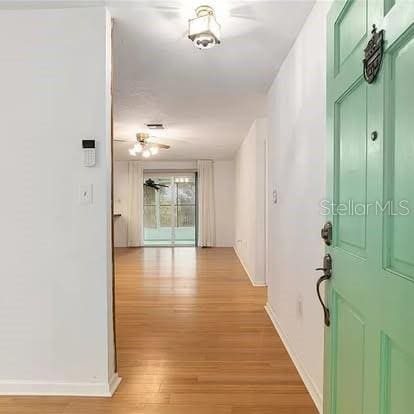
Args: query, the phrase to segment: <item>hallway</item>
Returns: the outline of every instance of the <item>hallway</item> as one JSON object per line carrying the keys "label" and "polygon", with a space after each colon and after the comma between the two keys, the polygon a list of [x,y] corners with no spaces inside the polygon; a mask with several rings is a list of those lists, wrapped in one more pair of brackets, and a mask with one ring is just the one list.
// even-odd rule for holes
{"label": "hallway", "polygon": [[117,254],[117,323],[119,371],[123,381],[116,395],[117,400],[126,398],[142,406],[144,413],[217,414],[304,414],[317,413],[305,388],[263,308],[266,300],[265,288],[252,287],[249,280],[232,249],[148,248],[144,249],[118,249]]}
{"label": "hallway", "polygon": [[317,413],[313,403],[263,308],[266,300],[265,288],[252,287],[232,248],[195,249],[191,248],[149,248],[133,249],[123,248],[116,251],[117,282],[116,287],[116,306],[118,349],[118,370],[123,380],[113,398],[37,397],[0,397],[0,413],[9,414],[280,414],[310,414]]}

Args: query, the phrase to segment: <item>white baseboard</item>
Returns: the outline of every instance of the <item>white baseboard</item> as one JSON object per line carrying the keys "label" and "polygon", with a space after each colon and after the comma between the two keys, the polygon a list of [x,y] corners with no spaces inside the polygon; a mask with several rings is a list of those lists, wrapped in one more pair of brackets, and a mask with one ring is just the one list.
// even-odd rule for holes
{"label": "white baseboard", "polygon": [[117,372],[115,372],[110,380],[109,385],[109,393],[112,397],[120,384],[122,380],[121,376],[120,378]]}
{"label": "white baseboard", "polygon": [[266,303],[265,309],[270,318],[284,345],[296,368],[305,385],[315,404],[320,414],[324,413],[323,412],[323,399],[322,394],[319,390],[306,370],[299,356],[295,354],[291,347],[290,348],[288,337],[284,333],[279,324],[277,320],[276,314],[269,303]]}
{"label": "white baseboard", "polygon": [[251,276],[240,255],[235,246],[233,246],[233,248],[239,260],[251,283],[254,287],[265,287],[267,283],[263,282],[256,282],[252,276]]}
{"label": "white baseboard", "polygon": [[0,395],[29,396],[73,396],[96,397],[111,397],[122,380],[116,372],[108,383],[69,383],[57,382],[49,383],[45,382],[23,381],[0,381]]}

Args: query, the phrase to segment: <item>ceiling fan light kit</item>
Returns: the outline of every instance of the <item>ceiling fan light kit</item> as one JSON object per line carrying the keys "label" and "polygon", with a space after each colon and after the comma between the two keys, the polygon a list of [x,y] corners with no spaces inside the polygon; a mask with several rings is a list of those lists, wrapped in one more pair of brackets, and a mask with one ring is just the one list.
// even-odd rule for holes
{"label": "ceiling fan light kit", "polygon": [[[158,154],[160,149],[168,149],[171,147],[168,145],[157,143],[149,142],[150,136],[148,133],[137,133],[136,136],[137,141],[132,148],[128,150],[130,155],[135,157],[137,154],[141,154],[143,158],[148,158],[154,155]],[[124,141],[122,140],[115,140],[118,141]]]}
{"label": "ceiling fan light kit", "polygon": [[198,7],[196,10],[197,17],[189,20],[189,27],[188,38],[193,41],[194,46],[202,50],[211,48],[221,43],[221,28],[215,17],[214,9],[212,7],[203,5]]}
{"label": "ceiling fan light kit", "polygon": [[152,145],[154,146],[150,146],[149,150],[151,154],[152,155],[154,155],[158,154],[159,150],[158,146]]}
{"label": "ceiling fan light kit", "polygon": [[141,143],[138,143],[134,145],[133,150],[136,154],[141,153],[143,149],[143,147]]}

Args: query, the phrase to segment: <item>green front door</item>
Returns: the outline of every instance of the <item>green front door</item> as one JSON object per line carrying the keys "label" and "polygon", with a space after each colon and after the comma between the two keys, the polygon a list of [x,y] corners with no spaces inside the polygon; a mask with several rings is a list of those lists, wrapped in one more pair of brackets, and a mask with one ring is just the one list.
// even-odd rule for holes
{"label": "green front door", "polygon": [[[333,224],[333,244],[326,249],[332,255],[333,271],[331,281],[327,284],[326,296],[330,310],[331,324],[326,330],[324,414],[414,414],[414,2],[405,0],[349,0],[334,3],[328,19],[328,38],[327,99],[329,148],[328,157],[328,194],[331,201],[329,219]],[[384,61],[377,80],[369,85],[363,78],[362,62],[373,24],[380,30],[384,29],[385,43]]]}

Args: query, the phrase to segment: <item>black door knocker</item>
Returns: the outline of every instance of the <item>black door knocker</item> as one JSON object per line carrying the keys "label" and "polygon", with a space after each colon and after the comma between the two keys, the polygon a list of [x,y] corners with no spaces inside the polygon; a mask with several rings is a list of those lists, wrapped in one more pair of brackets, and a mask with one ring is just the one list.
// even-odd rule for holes
{"label": "black door knocker", "polygon": [[368,43],[367,47],[365,49],[365,57],[363,61],[363,71],[364,79],[370,84],[374,82],[378,75],[380,70],[383,58],[384,46],[384,30],[377,32],[377,28],[374,23],[372,32],[372,36]]}

